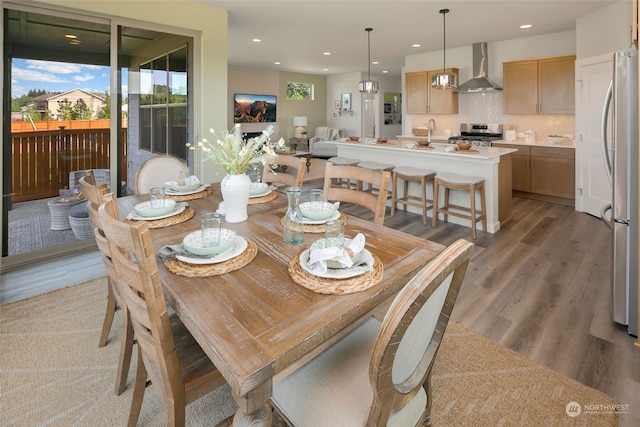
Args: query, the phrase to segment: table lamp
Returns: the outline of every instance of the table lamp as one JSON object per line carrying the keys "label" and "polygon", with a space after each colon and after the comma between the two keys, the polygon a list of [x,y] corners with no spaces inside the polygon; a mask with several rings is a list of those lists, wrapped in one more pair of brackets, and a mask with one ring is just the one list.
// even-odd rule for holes
{"label": "table lamp", "polygon": [[295,138],[303,138],[303,134],[307,133],[306,132],[304,126],[308,125],[307,124],[307,117],[305,116],[294,116],[293,119],[293,125],[295,128],[295,132],[294,134]]}

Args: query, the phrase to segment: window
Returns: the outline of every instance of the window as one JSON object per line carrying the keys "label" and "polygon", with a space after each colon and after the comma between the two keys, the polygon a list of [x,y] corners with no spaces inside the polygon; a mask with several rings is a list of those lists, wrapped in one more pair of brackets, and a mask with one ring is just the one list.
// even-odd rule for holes
{"label": "window", "polygon": [[187,46],[157,58],[141,65],[139,74],[140,78],[140,148],[158,154],[168,154],[187,161],[187,155]]}
{"label": "window", "polygon": [[314,100],[314,85],[310,83],[288,82],[287,85],[287,99],[296,100]]}

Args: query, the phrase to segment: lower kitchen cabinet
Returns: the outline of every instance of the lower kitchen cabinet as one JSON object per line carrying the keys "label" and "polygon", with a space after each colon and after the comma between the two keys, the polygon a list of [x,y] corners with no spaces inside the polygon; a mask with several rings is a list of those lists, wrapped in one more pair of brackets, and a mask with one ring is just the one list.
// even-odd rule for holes
{"label": "lower kitchen cabinet", "polygon": [[571,199],[575,199],[575,150],[566,148],[538,147],[531,147],[531,192],[534,193]]}
{"label": "lower kitchen cabinet", "polygon": [[575,150],[571,148],[539,147],[519,144],[505,144],[495,143],[491,146],[517,149],[518,151],[511,154],[512,166],[512,190],[525,193],[575,200]]}

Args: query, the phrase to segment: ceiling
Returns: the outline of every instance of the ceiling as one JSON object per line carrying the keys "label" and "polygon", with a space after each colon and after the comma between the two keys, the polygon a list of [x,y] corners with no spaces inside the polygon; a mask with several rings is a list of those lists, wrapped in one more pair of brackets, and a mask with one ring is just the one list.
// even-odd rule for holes
{"label": "ceiling", "polygon": [[[620,1],[616,0],[566,0],[558,1],[544,0],[458,1],[398,0],[394,1],[372,0],[298,0],[278,1],[256,0],[196,0],[200,2],[229,10],[228,60],[230,64],[315,74],[334,74],[350,72],[367,72],[367,38],[366,27],[371,27],[371,61],[379,61],[379,65],[371,65],[371,74],[380,74],[386,70],[390,75],[399,76],[406,55],[443,50],[443,15],[438,12],[443,8],[451,9],[446,16],[446,49],[467,46],[477,42],[492,42],[566,31],[575,29],[577,18]],[[518,28],[522,24],[532,24],[533,28],[526,30]],[[413,43],[420,43],[422,47],[412,48]],[[260,43],[251,42],[253,38],[262,39]]]}

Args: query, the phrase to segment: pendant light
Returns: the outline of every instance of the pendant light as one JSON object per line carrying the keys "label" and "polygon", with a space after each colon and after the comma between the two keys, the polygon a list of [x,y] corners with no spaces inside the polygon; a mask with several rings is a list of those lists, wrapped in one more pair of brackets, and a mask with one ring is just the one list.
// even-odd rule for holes
{"label": "pendant light", "polygon": [[370,45],[370,33],[372,30],[372,28],[364,28],[368,35],[368,79],[366,80],[360,81],[359,86],[359,92],[364,93],[374,94],[378,92],[379,85],[378,81],[371,80],[370,65],[371,65],[370,50],[371,52]]}
{"label": "pendant light", "polygon": [[446,73],[446,21],[445,17],[449,10],[450,9],[442,9],[438,12],[443,15],[443,69],[442,73],[437,73],[432,76],[431,84],[432,88],[445,89],[455,89],[457,86],[457,75],[454,73]]}

